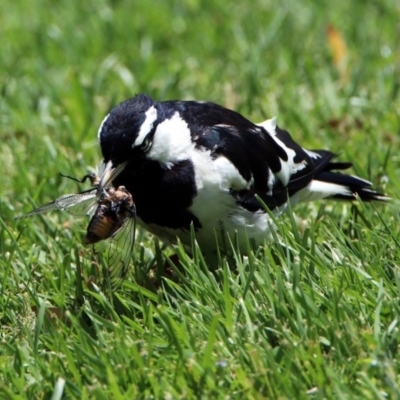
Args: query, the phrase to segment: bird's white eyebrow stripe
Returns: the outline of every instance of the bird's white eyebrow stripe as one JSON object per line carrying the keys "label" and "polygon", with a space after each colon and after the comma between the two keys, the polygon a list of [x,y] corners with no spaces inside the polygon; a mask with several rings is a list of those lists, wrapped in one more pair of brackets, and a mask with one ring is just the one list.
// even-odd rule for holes
{"label": "bird's white eyebrow stripe", "polygon": [[133,148],[142,144],[147,135],[150,133],[153,128],[154,123],[157,119],[158,115],[157,114],[157,109],[153,106],[151,106],[146,112],[145,114],[146,118],[141,127],[137,137],[135,141],[132,145],[132,149]]}
{"label": "bird's white eyebrow stripe", "polygon": [[99,144],[100,142],[100,135],[102,131],[104,125],[110,114],[107,114],[101,123],[99,128],[97,136],[98,140]]}

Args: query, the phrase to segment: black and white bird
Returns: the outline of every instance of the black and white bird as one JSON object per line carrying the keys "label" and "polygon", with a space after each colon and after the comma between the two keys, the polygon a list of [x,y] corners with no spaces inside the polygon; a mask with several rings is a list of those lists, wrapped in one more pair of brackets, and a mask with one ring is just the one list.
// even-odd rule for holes
{"label": "black and white bird", "polygon": [[276,215],[281,214],[289,205],[326,198],[353,200],[359,197],[363,200],[387,200],[385,196],[371,188],[371,183],[361,178],[336,172],[351,167],[351,162],[334,162],[335,154],[326,150],[306,150],[293,141],[289,133],[276,125],[275,119],[270,119],[258,124],[253,123],[238,113],[210,102],[192,101],[169,101],[157,102],[147,95],[141,94],[116,106],[103,121],[99,129],[98,136],[105,164],[121,169],[112,182],[115,187],[124,186],[132,195],[136,206],[137,222],[150,232],[172,243],[178,238],[185,244],[191,245],[190,230],[192,224],[196,232],[196,240],[206,253],[215,251],[222,231],[236,237],[243,249],[248,238],[258,244],[264,243],[272,226],[270,217],[258,198]]}

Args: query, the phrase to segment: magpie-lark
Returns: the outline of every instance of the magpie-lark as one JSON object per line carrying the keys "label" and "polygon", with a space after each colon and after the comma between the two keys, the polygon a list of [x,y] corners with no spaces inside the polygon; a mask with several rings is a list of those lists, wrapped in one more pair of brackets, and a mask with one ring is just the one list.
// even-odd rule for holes
{"label": "magpie-lark", "polygon": [[236,112],[210,102],[192,101],[169,101],[157,102],[145,94],[140,94],[116,106],[103,121],[99,129],[98,136],[105,164],[111,164],[113,168],[126,164],[112,182],[115,187],[124,186],[131,193],[136,206],[137,222],[152,233],[173,243],[178,238],[185,244],[190,245],[190,229],[192,224],[196,232],[196,239],[205,252],[215,251],[222,231],[232,236],[236,234],[240,245],[245,246],[246,236],[257,244],[262,243],[267,237],[272,224],[259,199],[277,216],[290,204],[327,198],[354,200],[358,197],[365,201],[388,199],[371,188],[371,183],[361,178],[336,172],[351,167],[351,163],[333,161],[336,155],[328,150],[306,150],[293,141],[289,133],[276,125],[275,118],[256,125]]}

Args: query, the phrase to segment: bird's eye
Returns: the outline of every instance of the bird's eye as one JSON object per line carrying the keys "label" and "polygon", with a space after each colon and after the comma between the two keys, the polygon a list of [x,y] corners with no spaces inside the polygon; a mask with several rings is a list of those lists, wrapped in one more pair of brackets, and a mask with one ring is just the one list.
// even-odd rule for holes
{"label": "bird's eye", "polygon": [[145,153],[149,151],[152,143],[150,139],[148,138],[146,138],[141,145],[141,150]]}

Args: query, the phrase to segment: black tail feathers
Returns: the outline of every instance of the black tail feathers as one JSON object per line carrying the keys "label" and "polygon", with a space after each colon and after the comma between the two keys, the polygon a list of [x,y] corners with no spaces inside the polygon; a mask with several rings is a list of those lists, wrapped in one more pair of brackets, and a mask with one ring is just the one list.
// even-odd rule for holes
{"label": "black tail feathers", "polygon": [[349,200],[355,200],[359,198],[364,201],[389,201],[391,197],[388,197],[384,194],[377,191],[372,188],[372,183],[359,177],[351,175],[347,175],[336,171],[341,170],[345,170],[352,167],[352,162],[336,162],[330,161],[337,156],[329,151],[321,150],[313,150],[321,157],[315,161],[317,165],[317,172],[314,178],[319,181],[335,184],[347,189],[347,191],[330,196],[330,198]]}
{"label": "black tail feathers", "polygon": [[385,195],[377,191],[372,188],[372,183],[357,176],[347,175],[337,172],[333,172],[329,170],[320,173],[315,179],[328,183],[331,183],[339,185],[348,189],[348,193],[342,193],[331,196],[331,198],[346,200],[355,200],[359,198],[364,201],[387,201],[391,199]]}

